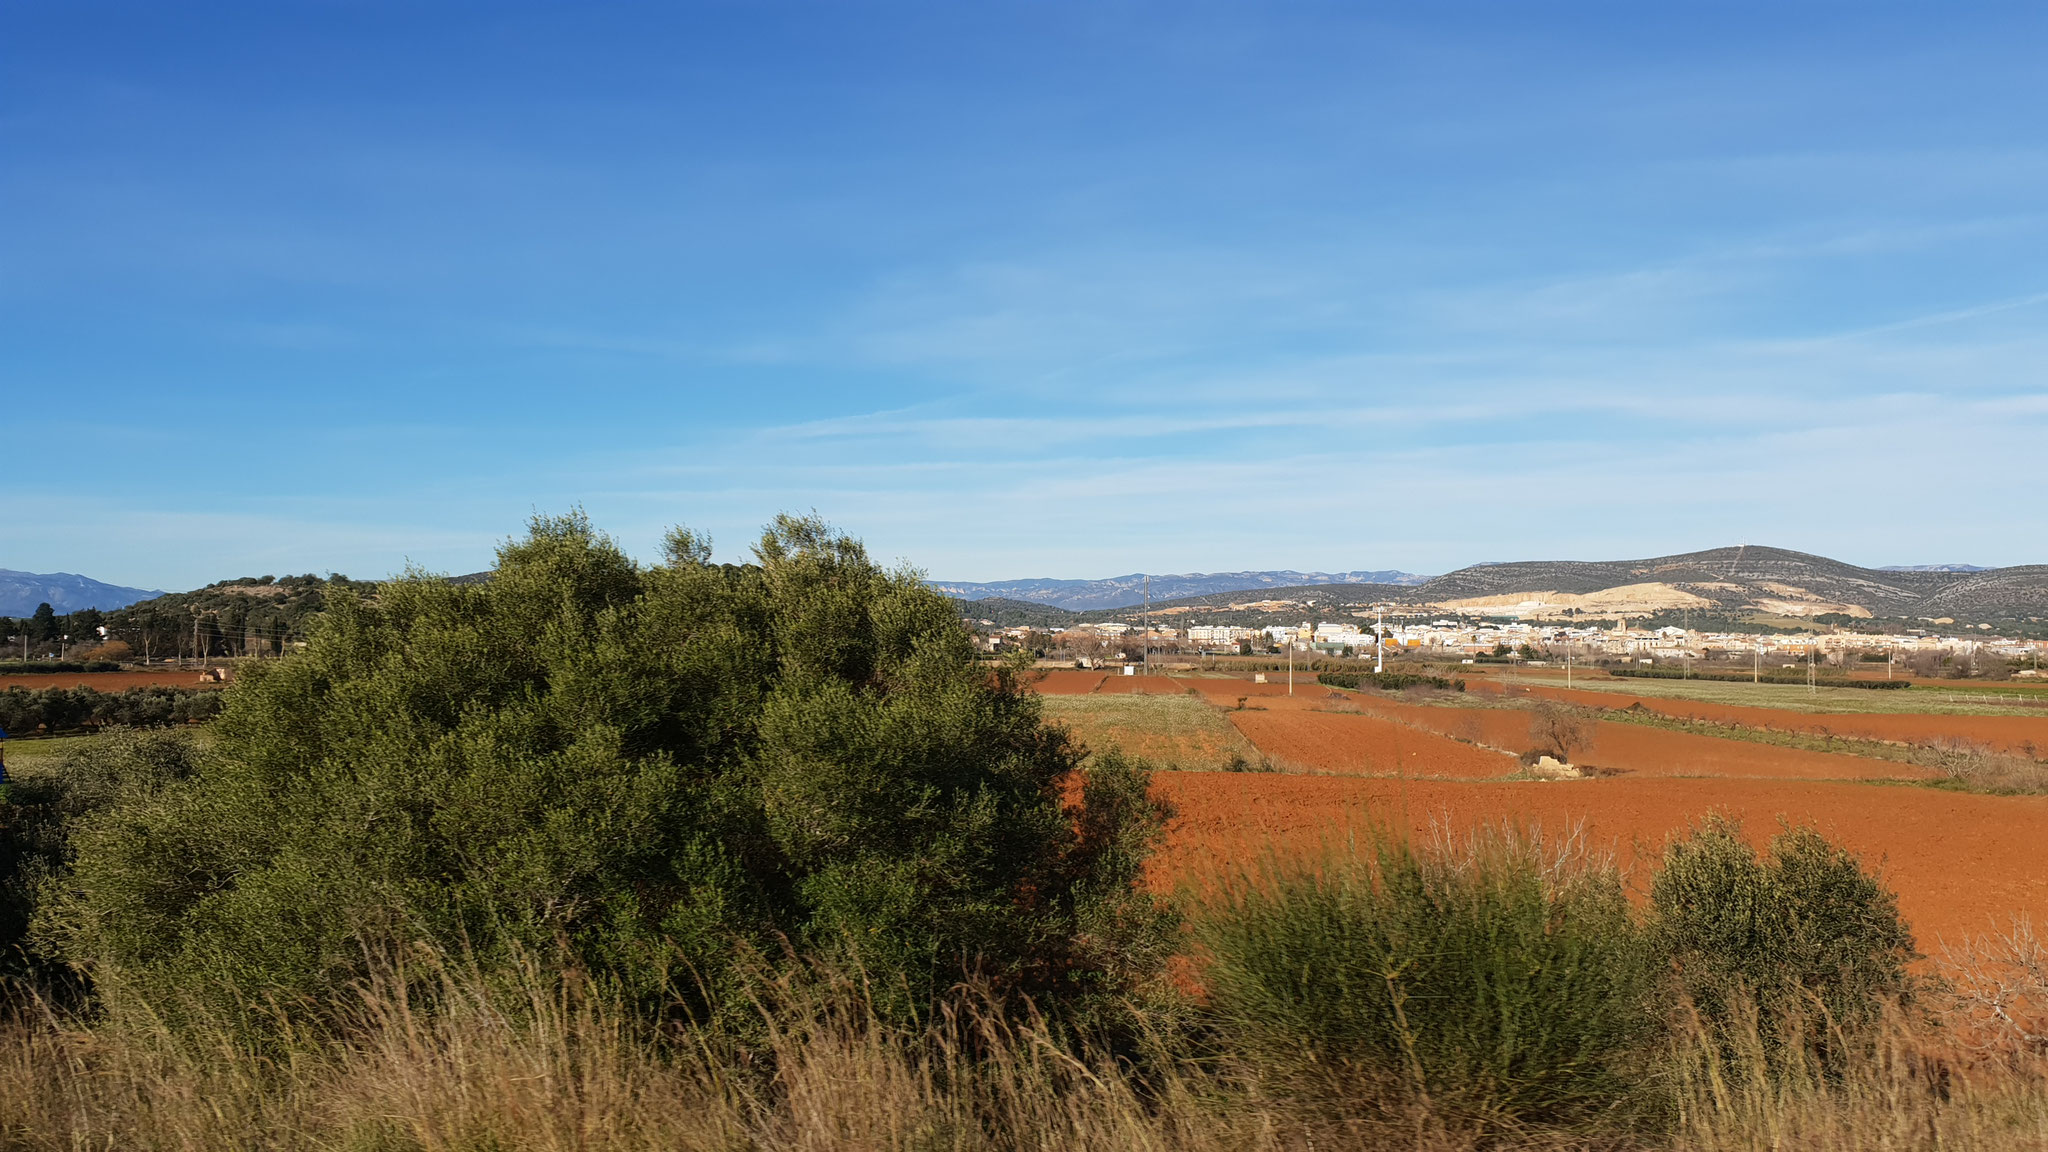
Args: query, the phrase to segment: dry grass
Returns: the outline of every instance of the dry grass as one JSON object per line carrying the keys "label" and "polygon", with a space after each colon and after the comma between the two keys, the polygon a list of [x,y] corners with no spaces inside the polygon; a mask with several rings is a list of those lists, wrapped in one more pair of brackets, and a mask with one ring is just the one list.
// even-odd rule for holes
{"label": "dry grass", "polygon": [[1924,762],[1943,770],[1949,785],[1968,791],[2007,795],[2048,795],[2048,762],[2017,754],[2000,752],[1981,743],[1951,738],[1934,742],[1923,750]]}
{"label": "dry grass", "polygon": [[[33,1009],[0,1018],[0,1148],[7,1152],[285,1150],[333,1152],[636,1152],[662,1150],[1050,1152],[1079,1149],[1197,1152],[1415,1148],[1446,1152],[1479,1146],[1423,1114],[1390,1122],[1354,1080],[1355,1107],[1303,1110],[1286,1084],[1262,1082],[1260,1070],[1157,1039],[1135,1063],[1074,1046],[1037,1021],[1010,1021],[966,999],[919,1031],[890,1030],[865,1009],[857,985],[772,985],[757,999],[762,1027],[747,1038],[654,1037],[602,997],[539,968],[505,981],[432,967],[426,979],[394,979],[356,990],[343,1037],[251,1045],[226,1030],[180,1035],[145,1027],[124,1031]],[[2043,992],[2043,950],[2023,928],[1955,955],[1950,1023],[1895,1014],[1861,1060],[1835,1071],[1766,1053],[1753,1029],[1712,1038],[1703,1026],[1680,1027],[1669,1059],[1672,1126],[1660,1132],[1586,1138],[1538,1131],[1491,1139],[1486,1148],[1741,1152],[1787,1149],[1994,1152],[2048,1148],[2048,1053],[2037,1034],[1986,1025]]]}
{"label": "dry grass", "polygon": [[321,1149],[393,1152],[740,1150],[831,1152],[862,1150],[1307,1149],[1315,1136],[1264,1112],[1215,1106],[1224,1085],[1190,1064],[1164,1061],[1141,1081],[1112,1060],[1072,1050],[1039,1023],[1014,1024],[968,1003],[919,1032],[892,1030],[879,1023],[845,987],[762,1008],[763,1030],[743,1043],[649,1039],[606,1004],[533,972],[509,994],[471,976],[446,975],[430,1012],[394,983],[362,992],[348,1040],[294,1042],[282,1056],[240,1045],[222,1033],[198,1044],[160,1031],[127,1034],[42,1015],[0,1023],[0,1150],[103,1148],[174,1152],[226,1149]]}
{"label": "dry grass", "polygon": [[1065,725],[1079,741],[1095,751],[1114,747],[1164,768],[1206,771],[1238,770],[1261,765],[1262,756],[1216,708],[1195,695],[1105,694],[1042,697],[1047,720]]}

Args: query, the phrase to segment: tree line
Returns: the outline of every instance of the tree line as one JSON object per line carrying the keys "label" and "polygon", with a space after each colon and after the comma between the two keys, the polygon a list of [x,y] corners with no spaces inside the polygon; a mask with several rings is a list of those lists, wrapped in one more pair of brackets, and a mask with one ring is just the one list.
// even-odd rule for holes
{"label": "tree line", "polygon": [[311,621],[324,611],[330,594],[343,589],[362,595],[374,594],[377,584],[337,575],[306,574],[295,576],[252,576],[220,581],[192,591],[167,594],[112,611],[86,609],[59,615],[45,602],[29,617],[0,619],[10,650],[17,659],[60,660],[69,657],[118,659],[213,658],[279,655],[307,636]]}

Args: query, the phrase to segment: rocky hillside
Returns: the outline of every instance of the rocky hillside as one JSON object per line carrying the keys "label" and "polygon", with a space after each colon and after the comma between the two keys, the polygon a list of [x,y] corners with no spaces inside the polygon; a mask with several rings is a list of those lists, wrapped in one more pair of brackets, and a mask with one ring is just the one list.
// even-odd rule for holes
{"label": "rocky hillside", "polygon": [[1964,571],[1953,568],[1870,569],[1796,551],[1748,545],[1649,559],[1604,562],[1540,561],[1478,566],[1442,575],[1414,590],[1416,600],[1457,610],[1518,609],[1527,615],[1560,615],[1570,608],[1582,615],[1642,614],[1684,608],[1722,613],[1757,613],[1794,618],[1833,614],[1861,617],[1947,617],[1975,620],[2023,619],[2048,615],[2048,565]]}

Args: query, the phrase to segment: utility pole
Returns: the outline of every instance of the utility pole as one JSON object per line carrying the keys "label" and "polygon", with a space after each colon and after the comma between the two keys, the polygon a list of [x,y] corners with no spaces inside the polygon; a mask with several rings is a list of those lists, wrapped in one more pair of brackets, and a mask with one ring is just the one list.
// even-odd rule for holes
{"label": "utility pole", "polygon": [[1760,639],[1753,649],[1753,684],[1760,684],[1760,659],[1763,648]]}
{"label": "utility pole", "polygon": [[1143,578],[1144,612],[1144,627],[1145,631],[1144,646],[1143,672],[1148,678],[1150,673],[1150,661],[1152,645],[1152,629],[1149,596],[1149,574]]}
{"label": "utility pole", "polygon": [[1296,640],[1291,628],[1287,640],[1288,664],[1288,694],[1291,698],[1294,694],[1294,655]]}
{"label": "utility pole", "polygon": [[1816,656],[1818,645],[1817,636],[1809,645],[1809,695],[1817,694],[1816,671]]}
{"label": "utility pole", "polygon": [[1383,619],[1384,613],[1383,605],[1376,605],[1375,652],[1375,675],[1383,673],[1384,640],[1385,640]]}

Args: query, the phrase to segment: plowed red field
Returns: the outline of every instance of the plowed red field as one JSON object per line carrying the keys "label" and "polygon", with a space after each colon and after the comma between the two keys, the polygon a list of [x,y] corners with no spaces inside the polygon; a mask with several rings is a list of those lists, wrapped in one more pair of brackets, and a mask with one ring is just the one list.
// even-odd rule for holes
{"label": "plowed red field", "polygon": [[1226,713],[1235,725],[1262,752],[1284,769],[1315,772],[1490,779],[1512,774],[1519,767],[1513,756],[1463,743],[1382,718],[1359,714],[1297,710],[1247,711]]}
{"label": "plowed red field", "polygon": [[[1573,758],[1587,764],[1628,773],[1665,776],[1709,776],[1776,779],[1932,779],[1941,774],[1933,769],[1873,758],[1787,748],[1747,741],[1670,731],[1620,722],[1594,722],[1592,743]],[[1356,697],[1356,705],[1376,714],[1461,739],[1475,741],[1519,753],[1531,748],[1530,714],[1519,709],[1434,707],[1416,706],[1369,696]]]}
{"label": "plowed red field", "polygon": [[82,686],[108,692],[148,686],[199,687],[222,687],[217,683],[202,684],[197,669],[164,668],[160,670],[88,673],[61,673],[0,676],[0,689],[21,687],[33,690],[62,687],[66,688]]}
{"label": "plowed red field", "polygon": [[[1914,714],[1869,714],[1807,713],[1786,709],[1729,705],[1665,697],[1635,696],[1625,692],[1592,691],[1543,685],[1519,684],[1507,687],[1513,695],[1532,695],[1601,708],[1625,709],[1639,703],[1646,709],[1668,716],[1848,738],[1926,744],[1951,738],[1980,743],[2005,751],[2048,757],[2048,717]],[[1501,686],[1489,685],[1484,690],[1499,690]]]}
{"label": "plowed red field", "polygon": [[1915,788],[1807,781],[1659,779],[1637,777],[1565,782],[1443,781],[1273,774],[1161,773],[1154,786],[1180,810],[1154,868],[1155,882],[1166,886],[1252,861],[1269,842],[1285,849],[1311,849],[1373,819],[1422,832],[1435,817],[1457,828],[1504,819],[1538,823],[1555,832],[1583,819],[1595,846],[1614,846],[1626,867],[1657,857],[1667,836],[1716,808],[1744,819],[1752,839],[1768,839],[1780,818],[1814,823],[1823,833],[1882,866],[1925,952],[1935,950],[1939,940],[2005,928],[2016,914],[2048,919],[2048,797],[1988,797]]}
{"label": "plowed red field", "polygon": [[1099,694],[1186,694],[1190,687],[1203,681],[1162,676],[1124,675],[1111,671],[1054,669],[1046,672],[1042,678],[1031,682],[1038,692],[1048,695]]}
{"label": "plowed red field", "polygon": [[[1248,678],[1187,678],[1179,682],[1187,688],[1192,688],[1206,700],[1223,707],[1234,707],[1238,699],[1245,698],[1264,700],[1275,697],[1287,698],[1288,688],[1283,674],[1269,674],[1269,683],[1259,684]],[[1316,683],[1309,677],[1299,677],[1296,686],[1296,699],[1325,696],[1330,690]]]}
{"label": "plowed red field", "polygon": [[1048,695],[1068,695],[1092,693],[1106,677],[1106,673],[1100,671],[1055,669],[1045,672],[1042,677],[1029,681],[1038,692]]}

